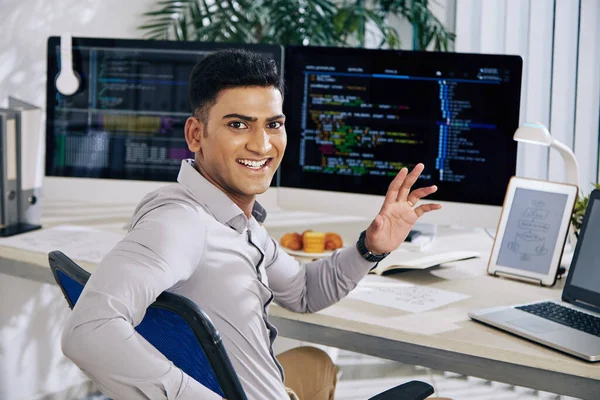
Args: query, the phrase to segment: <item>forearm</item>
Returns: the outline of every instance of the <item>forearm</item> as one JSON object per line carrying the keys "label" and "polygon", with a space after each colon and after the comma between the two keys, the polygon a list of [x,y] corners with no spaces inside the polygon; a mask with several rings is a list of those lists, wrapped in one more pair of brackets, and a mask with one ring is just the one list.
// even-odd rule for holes
{"label": "forearm", "polygon": [[277,303],[295,312],[315,312],[334,304],[347,295],[370,270],[375,265],[363,259],[354,247],[350,247],[335,252],[331,257],[324,258],[301,266],[288,255],[280,251],[277,261],[273,266],[269,276],[271,287],[274,292]]}
{"label": "forearm", "polygon": [[341,250],[330,257],[311,263],[306,266],[306,282],[307,312],[315,312],[327,307],[337,302],[346,296],[370,270],[375,265],[363,259],[358,252],[355,247],[352,246]]}

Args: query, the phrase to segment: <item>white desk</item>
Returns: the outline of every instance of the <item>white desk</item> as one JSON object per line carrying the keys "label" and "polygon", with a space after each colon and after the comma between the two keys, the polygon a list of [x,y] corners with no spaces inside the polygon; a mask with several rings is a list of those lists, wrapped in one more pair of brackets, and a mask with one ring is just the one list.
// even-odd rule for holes
{"label": "white desk", "polygon": [[[447,236],[441,231],[435,245],[453,250],[465,248],[484,252],[484,258],[464,261],[431,270],[402,273],[394,277],[408,282],[468,294],[470,298],[432,311],[416,314],[407,313],[393,308],[375,306],[352,299],[347,299],[316,314],[296,314],[273,305],[270,317],[283,336],[328,345],[412,364],[427,366],[443,370],[584,398],[597,398],[600,393],[600,364],[588,363],[529,342],[472,321],[467,316],[467,310],[543,299],[560,297],[563,281],[551,289],[486,276],[485,268],[493,240],[481,232],[465,232]],[[121,232],[135,205],[111,206],[83,206],[66,202],[46,206],[44,226],[66,223],[86,225]],[[0,246],[0,272],[38,281],[54,283],[45,255]],[[320,225],[308,216],[298,221],[299,226],[285,227],[280,222],[269,227],[268,218],[265,226],[276,239],[284,232],[305,229],[334,230],[350,241],[366,224],[355,218],[337,219],[333,225]],[[83,267],[93,272],[95,265],[81,262]]]}

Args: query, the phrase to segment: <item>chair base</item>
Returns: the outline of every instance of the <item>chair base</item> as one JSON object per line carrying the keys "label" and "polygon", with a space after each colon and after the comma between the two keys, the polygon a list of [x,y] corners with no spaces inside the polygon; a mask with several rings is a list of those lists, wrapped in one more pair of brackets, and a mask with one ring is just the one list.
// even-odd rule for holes
{"label": "chair base", "polygon": [[421,400],[425,399],[434,393],[433,387],[427,383],[419,381],[411,381],[404,384],[397,386],[368,399],[371,400],[391,400],[402,399]]}

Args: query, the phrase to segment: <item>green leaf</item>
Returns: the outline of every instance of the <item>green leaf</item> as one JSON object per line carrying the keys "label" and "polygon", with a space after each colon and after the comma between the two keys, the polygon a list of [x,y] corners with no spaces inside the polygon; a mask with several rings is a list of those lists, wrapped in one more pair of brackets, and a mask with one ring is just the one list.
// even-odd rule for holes
{"label": "green leaf", "polygon": [[155,8],[143,14],[143,23],[138,27],[146,37],[182,40],[223,41],[275,43],[280,44],[305,44],[330,46],[365,45],[366,26],[369,21],[382,35],[380,46],[399,47],[401,40],[395,28],[387,23],[387,17],[393,14],[406,18],[420,34],[416,41],[423,48],[432,43],[435,49],[448,50],[449,44],[455,40],[455,35],[445,29],[443,25],[428,8],[428,0],[299,0],[219,0],[211,4],[206,0],[160,0],[154,2]]}

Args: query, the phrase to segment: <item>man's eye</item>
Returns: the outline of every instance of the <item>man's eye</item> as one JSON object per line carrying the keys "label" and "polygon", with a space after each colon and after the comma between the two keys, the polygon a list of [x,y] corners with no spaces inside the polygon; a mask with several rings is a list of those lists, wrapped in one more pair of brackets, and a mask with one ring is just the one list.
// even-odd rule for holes
{"label": "man's eye", "polygon": [[243,129],[247,128],[247,125],[244,123],[240,121],[234,121],[229,123],[229,126],[236,129]]}
{"label": "man's eye", "polygon": [[284,125],[279,121],[273,121],[275,122],[270,122],[268,126],[271,129],[278,129],[282,127]]}

